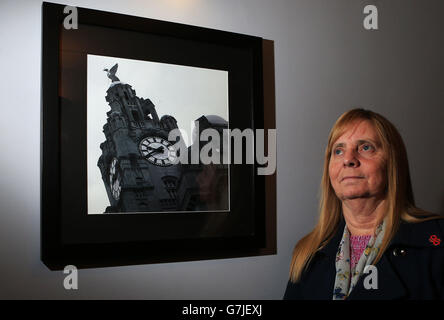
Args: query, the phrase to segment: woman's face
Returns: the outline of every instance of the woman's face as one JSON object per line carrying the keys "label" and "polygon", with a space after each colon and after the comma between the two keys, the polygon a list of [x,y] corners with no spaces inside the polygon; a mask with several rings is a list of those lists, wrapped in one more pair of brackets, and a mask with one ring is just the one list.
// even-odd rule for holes
{"label": "woman's face", "polygon": [[345,131],[333,144],[329,165],[329,175],[332,186],[338,198],[342,200],[383,196],[386,184],[385,154],[381,146],[377,133],[370,122],[365,120],[359,120],[350,124]]}

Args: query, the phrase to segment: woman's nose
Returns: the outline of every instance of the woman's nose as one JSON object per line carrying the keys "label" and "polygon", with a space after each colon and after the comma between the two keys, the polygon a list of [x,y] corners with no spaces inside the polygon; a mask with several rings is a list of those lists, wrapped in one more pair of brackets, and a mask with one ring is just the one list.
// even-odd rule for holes
{"label": "woman's nose", "polygon": [[358,167],[360,164],[359,160],[357,158],[354,150],[349,150],[345,152],[344,161],[344,166],[349,167]]}

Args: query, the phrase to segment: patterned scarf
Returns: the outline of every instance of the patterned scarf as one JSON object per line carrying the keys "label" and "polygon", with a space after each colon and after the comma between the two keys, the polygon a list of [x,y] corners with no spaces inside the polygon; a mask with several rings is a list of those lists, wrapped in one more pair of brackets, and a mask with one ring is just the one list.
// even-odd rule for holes
{"label": "patterned scarf", "polygon": [[[385,221],[383,221],[376,229],[374,234],[369,241],[364,251],[354,269],[350,270],[350,235],[346,225],[345,225],[343,236],[340,242],[336,258],[336,275],[333,296],[333,300],[345,300],[351,292],[357,283],[366,266],[371,265],[377,255],[385,233]],[[350,274],[352,275],[350,279]]]}

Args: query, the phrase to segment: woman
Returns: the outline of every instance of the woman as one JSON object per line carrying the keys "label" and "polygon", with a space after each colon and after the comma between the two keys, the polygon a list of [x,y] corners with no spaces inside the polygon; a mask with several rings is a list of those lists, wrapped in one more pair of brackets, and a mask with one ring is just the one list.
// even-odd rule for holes
{"label": "woman", "polygon": [[331,130],[325,154],[324,169],[321,186],[320,213],[319,220],[313,231],[301,239],[295,247],[291,264],[290,277],[283,299],[324,299],[328,300],[373,299],[444,299],[444,220],[439,216],[430,214],[416,207],[414,203],[406,150],[401,137],[393,124],[379,114],[364,109],[354,109],[343,114],[336,122]]}

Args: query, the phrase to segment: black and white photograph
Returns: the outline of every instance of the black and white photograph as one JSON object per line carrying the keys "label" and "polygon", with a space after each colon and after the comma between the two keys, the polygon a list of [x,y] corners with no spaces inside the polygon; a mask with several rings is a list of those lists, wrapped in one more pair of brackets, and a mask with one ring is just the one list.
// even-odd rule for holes
{"label": "black and white photograph", "polygon": [[181,133],[181,140],[189,150],[194,143],[199,143],[200,132],[207,128],[216,129],[222,136],[223,130],[229,128],[228,83],[228,71],[88,54],[87,59],[87,146],[88,214],[119,213],[130,213],[218,211],[229,212],[229,164],[194,164],[177,162],[178,152],[175,141],[169,141],[168,137],[170,130],[179,129]]}

